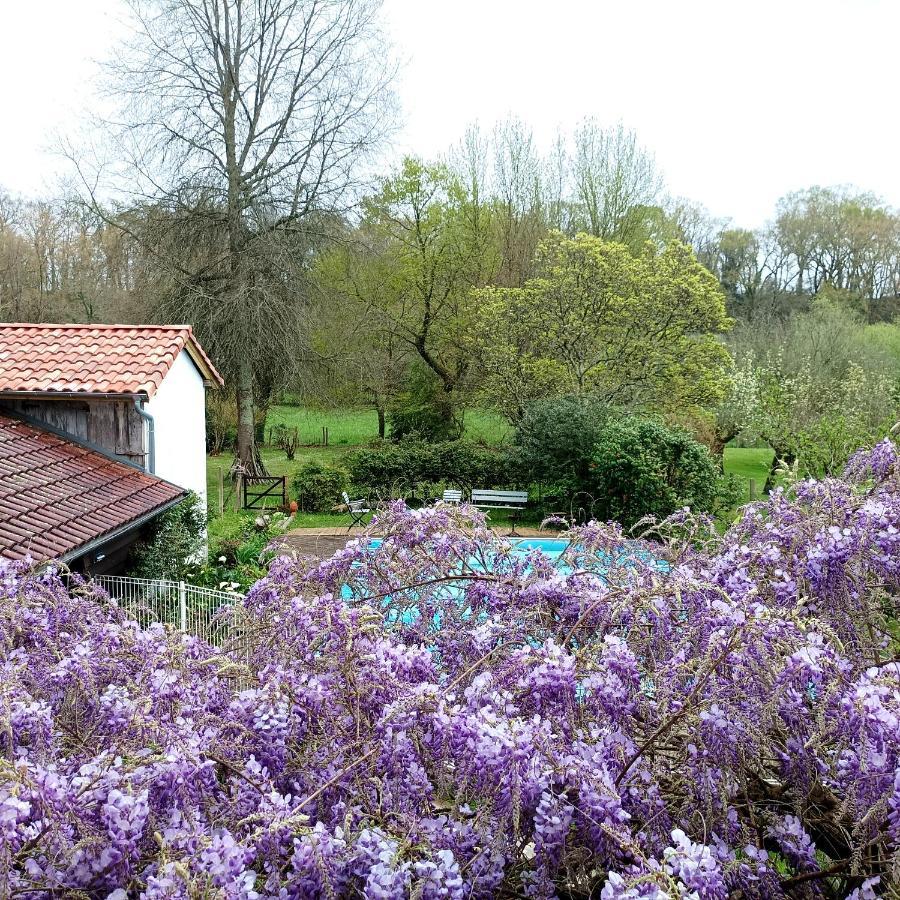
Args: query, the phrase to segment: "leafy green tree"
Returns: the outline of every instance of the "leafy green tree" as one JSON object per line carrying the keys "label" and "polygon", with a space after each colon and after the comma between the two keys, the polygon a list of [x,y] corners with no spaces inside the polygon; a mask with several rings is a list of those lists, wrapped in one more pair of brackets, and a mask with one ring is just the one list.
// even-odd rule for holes
{"label": "leafy green tree", "polygon": [[[647,406],[662,409],[708,404],[724,396],[730,359],[718,335],[731,327],[715,277],[699,264],[689,247],[673,242],[661,250],[649,244],[637,257],[624,245],[581,234],[572,239],[557,235],[541,244],[538,253],[537,276],[520,288],[486,288],[473,292],[480,312],[470,339],[485,372],[484,390],[513,421],[523,414],[527,404],[515,384],[527,373],[539,376],[541,389],[559,395],[591,396],[610,404]],[[513,397],[514,402],[503,404],[503,396]]]}
{"label": "leafy green tree", "polygon": [[762,264],[760,238],[755,232],[744,229],[726,229],[720,233],[714,267],[723,288],[730,299],[745,306],[750,307],[762,288],[765,275]]}
{"label": "leafy green tree", "polygon": [[458,410],[434,373],[419,362],[415,362],[407,368],[404,385],[393,399],[388,415],[390,427],[390,437],[395,440],[414,438],[429,441],[440,441],[457,439],[461,436],[463,423]]}
{"label": "leafy green tree", "polygon": [[307,338],[311,352],[300,359],[300,381],[304,395],[327,405],[371,406],[377,414],[379,437],[386,437],[388,412],[402,388],[414,351],[406,340],[402,339],[383,317],[373,315],[371,310],[385,307],[393,299],[391,273],[380,252],[381,247],[366,230],[347,226],[328,249],[316,256],[309,281],[312,288],[308,302],[312,307]]}
{"label": "leafy green tree", "polygon": [[463,392],[471,361],[463,339],[471,319],[470,288],[483,282],[490,242],[487,230],[473,213],[476,202],[459,179],[444,165],[427,165],[417,159],[407,158],[393,175],[383,181],[379,192],[364,201],[364,217],[353,240],[335,251],[335,256],[322,267],[330,273],[333,292],[356,304],[366,331],[377,336],[382,347],[391,346],[394,356],[416,357],[438,382],[437,408],[458,412],[463,404]]}
{"label": "leafy green tree", "polygon": [[533,481],[539,482],[568,496],[586,488],[590,479],[590,470],[595,447],[602,429],[611,414],[607,407],[584,397],[561,397],[536,401],[531,404],[516,429],[515,440],[522,468]]}

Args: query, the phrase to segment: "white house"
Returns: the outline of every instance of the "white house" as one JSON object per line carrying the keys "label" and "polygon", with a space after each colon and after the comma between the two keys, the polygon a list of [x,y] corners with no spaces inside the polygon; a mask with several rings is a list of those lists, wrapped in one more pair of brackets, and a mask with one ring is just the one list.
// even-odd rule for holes
{"label": "white house", "polygon": [[205,401],[206,386],[221,377],[210,367],[205,374],[189,351],[189,342],[178,354],[156,391],[143,406],[143,410],[153,420],[145,420],[145,434],[149,443],[149,429],[153,428],[154,448],[155,456],[150,471],[158,476],[196,493],[206,505],[207,488],[206,457]]}
{"label": "white house", "polygon": [[[191,490],[206,502],[205,389],[222,386],[222,379],[187,326],[76,325],[0,323],[0,464],[6,451],[8,466],[0,465],[0,555],[16,558],[24,555],[23,533],[31,555],[85,560],[86,568],[99,559],[122,558],[138,529],[153,513],[151,498],[169,506],[174,501],[172,491],[161,488],[163,484],[173,487],[181,500]],[[62,487],[73,464],[83,492]],[[38,445],[36,460],[28,457],[29,442]],[[114,470],[102,460],[114,460],[127,468]],[[54,453],[67,459],[53,469]],[[126,474],[142,469],[142,479]],[[27,496],[24,506],[13,498]],[[39,553],[35,549],[42,540],[45,546]]]}

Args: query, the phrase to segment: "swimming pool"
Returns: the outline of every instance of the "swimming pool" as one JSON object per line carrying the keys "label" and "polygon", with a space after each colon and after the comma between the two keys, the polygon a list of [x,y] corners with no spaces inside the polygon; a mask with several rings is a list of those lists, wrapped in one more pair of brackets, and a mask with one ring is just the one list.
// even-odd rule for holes
{"label": "swimming pool", "polygon": [[[581,560],[577,561],[570,556],[563,560],[563,555],[573,547],[567,539],[523,537],[506,539],[505,543],[492,548],[499,558],[513,565],[526,580],[535,573],[532,564],[538,562],[530,555],[539,551],[563,579],[576,573],[575,565],[581,574],[596,578],[606,584],[609,569],[628,569],[649,560],[659,571],[666,571],[668,566],[647,552],[626,543],[619,547],[619,552],[588,554],[591,558],[584,571],[580,569]],[[432,580],[433,571],[424,576],[422,584],[405,586],[387,595],[376,592],[375,601],[384,610],[386,626],[411,625],[420,620],[419,599],[426,603],[426,594],[419,593],[422,588],[433,597],[438,595],[458,605],[463,618],[473,617],[473,622],[483,621],[487,615],[483,610],[474,616],[466,598],[471,582],[463,581],[463,571],[476,574],[493,568],[489,557],[473,557],[464,561],[459,560],[442,572],[447,578],[438,579],[439,584]],[[354,564],[361,577],[353,584],[344,584],[340,592],[346,601],[369,600],[371,588],[364,574],[364,562]],[[442,612],[438,611],[429,616],[433,631],[441,630]],[[374,559],[383,542],[381,538],[371,538],[368,545]],[[455,573],[462,575],[459,580],[454,578]]]}
{"label": "swimming pool", "polygon": [[526,553],[536,549],[541,551],[546,555],[552,558],[558,558],[570,545],[568,541],[560,539],[548,538],[515,538],[510,540],[515,552]]}
{"label": "swimming pool", "polygon": [[[524,555],[536,549],[541,551],[546,555],[552,558],[559,558],[569,545],[568,541],[556,538],[543,538],[523,537],[521,538],[509,538],[508,542],[513,548],[513,552]],[[382,542],[381,538],[373,538],[368,545],[372,549],[376,549],[381,546]]]}
{"label": "swimming pool", "polygon": [[[499,545],[495,550],[515,561],[524,561],[527,556],[535,551],[540,551],[563,573],[572,572],[569,566],[559,564],[560,558],[571,543],[561,539],[528,537],[524,538],[507,538],[505,542],[512,550],[503,552]],[[419,595],[417,586],[410,586],[399,591],[403,596],[401,609],[394,608],[395,595],[378,598],[379,605],[384,609],[386,626],[413,625],[418,619],[420,614],[416,599]],[[453,581],[451,569],[447,574],[451,576],[446,583],[435,590],[463,604],[467,587],[463,581]],[[366,599],[367,586],[364,581],[352,587],[348,584],[343,585],[341,592],[344,599],[348,601]],[[485,559],[473,557],[460,564],[456,571],[485,572]],[[382,538],[371,538],[367,546],[374,556],[383,544]],[[436,612],[433,617],[432,627],[436,632],[441,629],[442,613]],[[474,617],[474,621],[483,621],[488,614],[483,611]],[[471,609],[465,608],[461,614],[465,618],[473,615]],[[532,567],[526,566],[525,571],[530,572]]]}

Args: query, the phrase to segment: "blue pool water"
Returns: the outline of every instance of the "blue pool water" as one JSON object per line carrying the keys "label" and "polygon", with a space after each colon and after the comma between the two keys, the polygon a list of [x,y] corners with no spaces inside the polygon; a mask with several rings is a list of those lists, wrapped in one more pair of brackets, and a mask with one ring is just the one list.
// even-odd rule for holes
{"label": "blue pool water", "polygon": [[536,549],[540,550],[546,555],[552,558],[556,558],[560,556],[569,545],[568,541],[558,539],[544,538],[522,538],[511,541],[516,552],[526,553]]}
{"label": "blue pool water", "polygon": [[[512,538],[508,541],[513,547],[513,553],[524,555],[536,549],[541,551],[552,559],[558,559],[569,545],[568,541],[552,538]],[[381,539],[376,538],[371,540],[369,546],[374,549],[381,545]]]}

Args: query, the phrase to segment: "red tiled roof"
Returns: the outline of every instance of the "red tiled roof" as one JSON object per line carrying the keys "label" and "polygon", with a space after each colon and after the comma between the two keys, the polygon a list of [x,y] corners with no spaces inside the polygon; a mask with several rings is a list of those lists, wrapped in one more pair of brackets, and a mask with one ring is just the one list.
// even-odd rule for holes
{"label": "red tiled roof", "polygon": [[78,549],[164,507],[185,494],[183,489],[84,446],[33,425],[0,415],[0,556],[17,560],[29,555],[36,561],[76,557]]}
{"label": "red tiled roof", "polygon": [[141,394],[152,397],[182,349],[186,349],[208,383],[223,384],[222,379],[194,337],[190,325],[156,326],[0,323],[0,392],[67,392]]}

